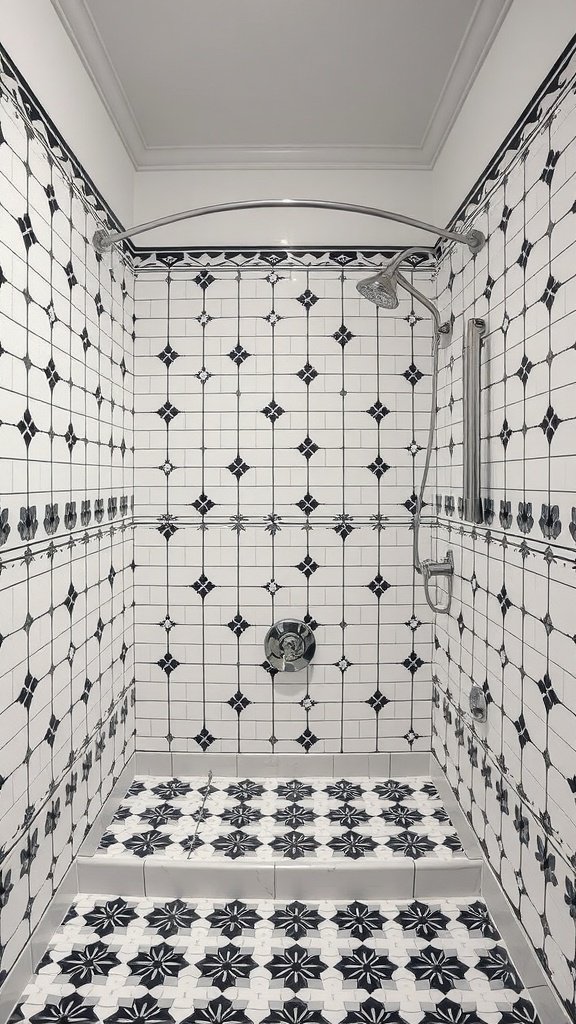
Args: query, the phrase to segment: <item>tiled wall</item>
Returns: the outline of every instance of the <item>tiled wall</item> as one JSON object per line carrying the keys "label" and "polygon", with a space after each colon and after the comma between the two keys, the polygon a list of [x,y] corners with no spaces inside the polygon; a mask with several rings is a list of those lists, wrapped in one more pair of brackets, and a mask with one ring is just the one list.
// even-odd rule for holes
{"label": "tiled wall", "polygon": [[133,747],[133,545],[131,523],[133,458],[132,307],[133,282],[129,268],[116,261],[113,271],[97,261],[89,240],[97,223],[79,173],[61,149],[64,170],[56,161],[57,137],[42,129],[31,103],[6,62],[1,64],[0,141],[0,440],[2,471],[0,482],[0,952],[0,983],[29,938]]}
{"label": "tiled wall", "polygon": [[[341,268],[334,253],[311,269],[290,268],[286,258],[275,269],[254,257],[249,269],[234,269],[225,255],[210,269],[140,270],[136,287],[136,358],[137,514],[143,521],[137,540],[137,730],[140,749],[194,751],[356,751],[430,749],[430,617],[423,608],[411,565],[411,517],[428,425],[430,382],[430,322],[405,299],[393,314],[381,312],[358,295],[354,284],[371,269]],[[318,646],[312,667],[297,674],[275,674],[265,660],[264,637],[272,622],[291,615],[310,623]],[[429,273],[417,272],[420,285],[430,288]]]}
{"label": "tiled wall", "polygon": [[[576,443],[576,101],[573,58],[560,67],[530,109],[525,123],[512,134],[512,145],[465,211],[488,236],[487,247],[474,260],[459,250],[444,256],[438,278],[439,303],[444,315],[455,314],[455,341],[443,358],[438,461],[439,549],[455,548],[457,569],[453,614],[435,623],[433,746],[509,898],[570,1014],[574,1017],[576,893],[576,669],[576,522],[575,495]],[[485,318],[488,329],[482,354],[482,457],[485,524],[474,527],[461,521],[462,437],[462,337],[469,317]],[[483,687],[489,699],[487,724],[474,724],[469,713],[468,697],[472,683]]]}

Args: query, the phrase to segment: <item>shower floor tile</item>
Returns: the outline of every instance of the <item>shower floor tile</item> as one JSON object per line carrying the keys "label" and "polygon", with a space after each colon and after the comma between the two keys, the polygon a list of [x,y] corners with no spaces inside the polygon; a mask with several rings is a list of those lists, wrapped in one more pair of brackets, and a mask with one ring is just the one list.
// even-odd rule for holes
{"label": "shower floor tile", "polygon": [[76,899],[10,1019],[38,1024],[294,1024],[539,1024],[534,1006],[482,901],[445,899],[437,901],[375,902],[181,901],[130,900],[118,897],[85,895]]}
{"label": "shower floor tile", "polygon": [[216,858],[229,862],[245,857],[257,862],[300,861],[328,862],[374,858],[378,860],[433,858],[446,861],[463,853],[461,844],[430,778],[425,777],[377,780],[365,778],[330,780],[323,778],[289,779],[251,779],[213,778],[208,788],[206,778],[176,779],[137,777],[100,843],[98,853],[116,858],[157,856],[176,860],[211,861]]}

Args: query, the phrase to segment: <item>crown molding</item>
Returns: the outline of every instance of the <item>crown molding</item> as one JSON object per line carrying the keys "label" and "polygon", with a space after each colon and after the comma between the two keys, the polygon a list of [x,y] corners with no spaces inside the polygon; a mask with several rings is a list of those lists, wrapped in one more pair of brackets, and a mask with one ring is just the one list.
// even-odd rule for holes
{"label": "crown molding", "polygon": [[102,102],[122,141],[136,170],[145,157],[146,146],[134,113],[119,79],[116,71],[84,0],[50,0]]}
{"label": "crown molding", "polygon": [[458,116],[514,0],[477,0],[474,12],[456,55],[442,91],[424,134],[421,150],[424,156],[424,162],[432,169]]}
{"label": "crown molding", "polygon": [[159,147],[147,145],[133,110],[85,0],[50,0],[117,131],[137,171],[212,169],[281,169],[432,170],[438,156],[513,0],[477,0],[475,9],[444,86],[420,144],[400,147],[390,145],[278,146],[206,146],[202,145]]}

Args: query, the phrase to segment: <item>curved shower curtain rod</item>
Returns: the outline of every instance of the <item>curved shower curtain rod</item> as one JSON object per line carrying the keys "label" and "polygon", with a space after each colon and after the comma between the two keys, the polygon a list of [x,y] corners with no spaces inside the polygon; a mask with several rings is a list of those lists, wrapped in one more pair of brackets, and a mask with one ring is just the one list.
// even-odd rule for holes
{"label": "curved shower curtain rod", "polygon": [[288,207],[318,209],[349,212],[393,221],[428,231],[442,238],[466,244],[472,253],[480,252],[485,243],[485,237],[481,231],[471,228],[464,234],[453,232],[401,214],[373,207],[328,201],[284,198],[279,199],[243,201],[202,207],[181,212],[141,224],[120,232],[109,232],[105,229],[98,229],[93,236],[93,244],[97,253],[104,254],[116,243],[141,233],[170,224],[211,214],[249,209],[284,208]]}

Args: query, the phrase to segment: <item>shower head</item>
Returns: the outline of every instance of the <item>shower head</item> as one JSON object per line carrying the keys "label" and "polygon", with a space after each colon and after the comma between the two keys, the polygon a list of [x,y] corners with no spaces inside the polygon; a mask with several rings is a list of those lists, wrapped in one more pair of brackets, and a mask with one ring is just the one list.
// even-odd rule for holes
{"label": "shower head", "polygon": [[397,278],[395,272],[391,272],[387,267],[375,275],[363,280],[359,281],[356,286],[357,290],[362,296],[380,307],[388,309],[394,309],[398,307],[399,303],[397,292]]}

